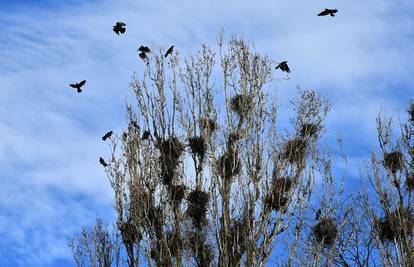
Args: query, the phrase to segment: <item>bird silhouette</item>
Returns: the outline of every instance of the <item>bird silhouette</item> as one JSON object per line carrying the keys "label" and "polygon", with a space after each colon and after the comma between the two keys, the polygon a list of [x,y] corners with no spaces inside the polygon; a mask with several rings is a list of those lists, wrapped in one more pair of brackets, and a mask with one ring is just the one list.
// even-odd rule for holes
{"label": "bird silhouette", "polygon": [[174,45],[170,47],[165,54],[165,58],[166,57],[173,52],[173,50],[175,46]]}
{"label": "bird silhouette", "polygon": [[150,136],[150,131],[146,130],[145,130],[142,135],[141,139],[143,140],[147,140]]}
{"label": "bird silhouette", "polygon": [[147,56],[145,52],[140,52],[139,55],[140,58],[144,60],[145,58],[146,60]]}
{"label": "bird silhouette", "polygon": [[121,32],[122,34],[125,33],[126,29],[125,28],[126,24],[122,22],[117,22],[115,26],[113,26],[113,30],[118,36]]}
{"label": "bird silhouette", "polygon": [[82,80],[81,82],[72,84],[69,84],[71,87],[77,89],[78,94],[79,93],[83,92],[82,91],[81,87],[86,83],[86,80]]}
{"label": "bird silhouette", "polygon": [[100,164],[104,167],[107,167],[108,165],[102,157],[100,157],[99,160]]}
{"label": "bird silhouette", "polygon": [[290,71],[289,67],[287,63],[287,61],[284,61],[280,63],[276,66],[276,69],[280,69],[279,68],[284,72],[290,73]]}
{"label": "bird silhouette", "polygon": [[335,12],[336,14],[338,10],[336,9],[325,9],[325,10],[319,13],[318,16],[325,16],[329,15],[333,17],[335,16]]}
{"label": "bird silhouette", "polygon": [[111,136],[113,133],[113,131],[110,131],[106,133],[102,138],[103,141],[106,141],[107,138],[111,137]]}
{"label": "bird silhouette", "polygon": [[141,45],[138,49],[140,52],[149,53],[151,52],[150,48],[147,46],[145,46]]}
{"label": "bird silhouette", "polygon": [[315,220],[319,220],[319,219],[321,215],[321,209],[318,209],[317,214],[316,212]]}

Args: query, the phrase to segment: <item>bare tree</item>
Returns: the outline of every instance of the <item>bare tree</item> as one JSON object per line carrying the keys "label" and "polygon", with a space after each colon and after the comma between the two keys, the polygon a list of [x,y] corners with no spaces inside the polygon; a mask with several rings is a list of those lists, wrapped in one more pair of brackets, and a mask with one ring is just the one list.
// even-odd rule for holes
{"label": "bare tree", "polygon": [[[161,51],[146,56],[146,69],[142,79],[132,78],[131,89],[136,97],[137,109],[127,105],[128,127],[118,138],[114,139],[112,153],[106,169],[115,197],[116,224],[126,258],[125,262],[129,267],[138,266],[143,262],[150,266],[179,266],[186,265],[209,266],[265,266],[274,250],[280,245],[282,236],[290,235],[293,240],[298,240],[295,233],[291,235],[288,231],[294,222],[299,230],[309,206],[317,173],[325,173],[329,182],[330,163],[321,161],[317,143],[323,131],[325,118],[330,107],[327,101],[311,90],[299,90],[299,100],[293,102],[295,116],[292,120],[292,130],[282,130],[278,123],[273,73],[277,64],[268,57],[255,52],[251,45],[243,39],[232,38],[227,44],[220,35],[217,55],[204,44],[196,54],[186,57],[182,63],[176,49],[167,59]],[[324,216],[333,213],[337,205],[330,195],[324,206]],[[292,246],[290,254],[283,255],[279,260],[292,263],[296,253],[297,243]],[[336,222],[341,229],[341,221]]]}

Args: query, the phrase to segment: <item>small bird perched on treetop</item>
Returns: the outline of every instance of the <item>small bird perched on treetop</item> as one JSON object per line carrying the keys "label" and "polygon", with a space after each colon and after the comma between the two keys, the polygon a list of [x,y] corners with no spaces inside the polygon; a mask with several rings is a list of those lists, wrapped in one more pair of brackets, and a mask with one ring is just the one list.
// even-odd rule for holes
{"label": "small bird perched on treetop", "polygon": [[82,80],[81,82],[72,84],[69,84],[71,87],[77,89],[77,92],[80,93],[82,92],[81,88],[86,82],[86,80]]}
{"label": "small bird perched on treetop", "polygon": [[279,68],[284,72],[290,73],[290,71],[289,67],[287,63],[287,61],[284,61],[280,63],[276,66],[276,69],[280,69]]}
{"label": "small bird perched on treetop", "polygon": [[118,36],[120,32],[121,33],[123,33],[121,34],[125,33],[126,29],[125,28],[126,24],[122,22],[117,22],[115,26],[113,26],[113,30]]}
{"label": "small bird perched on treetop", "polygon": [[173,52],[173,50],[175,46],[174,45],[170,47],[165,54],[165,58],[166,57]]}
{"label": "small bird perched on treetop", "polygon": [[102,167],[107,167],[108,165],[102,157],[100,157],[99,160],[100,164],[104,166]]}
{"label": "small bird perched on treetop", "polygon": [[336,9],[325,9],[325,10],[319,13],[318,16],[325,16],[329,15],[333,17],[335,16],[335,12],[336,14],[338,10]]}
{"label": "small bird perched on treetop", "polygon": [[110,131],[106,133],[102,138],[103,141],[107,141],[105,140],[110,137],[113,133],[113,131]]}

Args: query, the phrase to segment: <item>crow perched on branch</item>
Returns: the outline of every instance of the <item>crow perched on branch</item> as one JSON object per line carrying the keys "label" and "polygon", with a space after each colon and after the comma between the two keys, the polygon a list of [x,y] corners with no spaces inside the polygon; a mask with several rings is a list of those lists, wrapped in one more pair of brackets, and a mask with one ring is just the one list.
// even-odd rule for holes
{"label": "crow perched on branch", "polygon": [[100,164],[104,167],[107,167],[108,165],[102,157],[100,157],[99,160]]}
{"label": "crow perched on branch", "polygon": [[81,88],[86,82],[86,80],[82,80],[81,82],[72,84],[69,84],[71,87],[77,89],[77,92],[80,93],[82,92]]}
{"label": "crow perched on branch", "polygon": [[280,69],[279,68],[284,72],[290,73],[290,71],[289,67],[287,63],[287,61],[284,61],[280,63],[276,66],[276,69]]}
{"label": "crow perched on branch", "polygon": [[121,34],[125,33],[126,29],[125,28],[126,24],[122,22],[117,22],[115,26],[113,26],[113,30],[118,36],[120,32],[121,33],[123,33]]}
{"label": "crow perched on branch", "polygon": [[329,15],[333,17],[335,16],[335,12],[336,14],[338,10],[336,9],[325,9],[325,10],[319,13],[318,16],[325,16]]}
{"label": "crow perched on branch", "polygon": [[110,131],[106,133],[102,138],[103,141],[107,141],[105,140],[110,137],[113,133],[113,131]]}
{"label": "crow perched on branch", "polygon": [[173,50],[175,46],[174,45],[170,47],[165,54],[165,58],[166,57],[173,52]]}

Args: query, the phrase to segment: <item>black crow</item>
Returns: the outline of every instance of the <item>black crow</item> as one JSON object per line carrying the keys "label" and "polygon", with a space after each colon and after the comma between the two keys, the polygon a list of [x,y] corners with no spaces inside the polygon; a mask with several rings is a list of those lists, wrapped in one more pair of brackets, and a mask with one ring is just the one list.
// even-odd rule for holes
{"label": "black crow", "polygon": [[150,131],[147,130],[143,132],[141,139],[143,140],[147,140],[150,136]]}
{"label": "black crow", "polygon": [[284,61],[280,63],[276,66],[276,69],[280,69],[279,68],[284,72],[290,73],[290,71],[289,67],[287,63],[287,61]]}
{"label": "black crow", "polygon": [[113,133],[113,131],[110,131],[106,133],[102,138],[103,141],[107,141],[105,140],[110,137]]}
{"label": "black crow", "polygon": [[123,33],[121,34],[125,33],[126,29],[125,28],[126,24],[122,22],[117,22],[115,26],[113,26],[113,30],[118,36],[120,32],[121,33]]}
{"label": "black crow", "polygon": [[102,157],[100,157],[99,160],[100,164],[104,167],[107,167],[108,165]]}
{"label": "black crow", "polygon": [[165,58],[166,57],[173,52],[173,50],[175,46],[174,45],[170,47],[165,54]]}
{"label": "black crow", "polygon": [[318,16],[325,16],[329,15],[333,17],[335,16],[335,12],[336,14],[338,10],[336,9],[325,9],[325,10],[319,13]]}
{"label": "black crow", "polygon": [[86,80],[82,80],[81,82],[72,84],[68,84],[73,88],[76,88],[78,93],[81,93],[82,92],[81,88],[86,82]]}
{"label": "black crow", "polygon": [[141,45],[138,49],[140,52],[149,53],[151,52],[150,48],[146,46]]}
{"label": "black crow", "polygon": [[321,209],[318,209],[317,214],[316,212],[315,220],[319,220],[319,219],[321,215]]}
{"label": "black crow", "polygon": [[147,56],[145,52],[140,52],[139,55],[140,58],[144,60],[145,58],[146,60]]}

